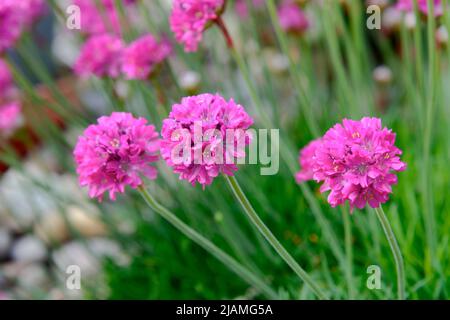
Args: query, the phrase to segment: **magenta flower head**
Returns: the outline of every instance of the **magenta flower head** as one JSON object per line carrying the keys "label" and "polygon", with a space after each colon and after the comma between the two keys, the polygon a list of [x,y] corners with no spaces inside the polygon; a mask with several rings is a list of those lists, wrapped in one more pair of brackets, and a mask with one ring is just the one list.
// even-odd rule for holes
{"label": "magenta flower head", "polygon": [[397,183],[396,171],[404,171],[407,165],[398,158],[402,151],[395,146],[395,135],[392,131],[382,127],[380,119],[366,117],[358,121],[344,119],[342,124],[337,124],[327,132],[316,147],[313,168],[313,178],[318,182],[323,182],[320,192],[331,191],[328,197],[328,202],[334,207],[349,202],[352,211],[354,207],[361,209],[365,207],[367,203],[374,208],[387,201],[392,190],[392,185]]}
{"label": "magenta flower head", "polygon": [[49,9],[45,0],[20,0],[22,1],[17,1],[17,4],[20,8],[24,17],[25,17],[25,23],[29,25],[30,25],[35,22],[46,13],[47,13]]}
{"label": "magenta flower head", "polygon": [[171,30],[175,35],[177,41],[183,44],[186,52],[193,52],[197,50],[199,42],[202,40],[203,33],[210,23],[219,17],[224,9],[225,0],[174,0],[170,21]]}
{"label": "magenta flower head", "polygon": [[[90,35],[108,33],[121,34],[121,29],[120,16],[115,6],[114,0],[99,0],[97,6],[97,1],[93,0],[73,0],[73,4],[80,8],[81,16],[81,32]],[[122,1],[125,6],[126,5],[125,9],[128,9],[128,5],[135,3],[135,0]]]}
{"label": "magenta flower head", "polygon": [[180,175],[180,179],[187,180],[194,186],[198,181],[203,187],[212,183],[213,179],[221,173],[232,176],[237,169],[236,159],[245,159],[245,147],[250,143],[251,135],[246,131],[253,123],[253,119],[249,116],[241,105],[237,104],[231,99],[227,101],[218,94],[202,94],[197,96],[185,97],[180,103],[173,106],[168,118],[163,121],[161,149],[161,155],[168,165],[173,168],[174,172]]}
{"label": "magenta flower head", "polygon": [[101,35],[95,35],[89,38],[83,45],[81,49],[81,52],[75,64],[74,68],[75,74],[82,76],[95,75],[99,77],[116,77],[120,76],[122,55],[124,48],[124,42],[117,36],[106,34]]}
{"label": "magenta flower head", "polygon": [[89,187],[89,197],[97,198],[101,201],[104,193],[108,191],[111,200],[116,200],[116,192],[123,193],[127,185],[135,189],[143,184],[142,176],[152,179],[156,179],[157,171],[151,164],[158,160],[159,142],[158,135],[153,125],[148,125],[146,119],[133,117],[130,113],[115,112],[108,116],[104,116],[98,119],[98,124],[90,125],[79,138],[74,151],[74,156],[81,186]]}
{"label": "magenta flower head", "polygon": [[24,22],[24,18],[20,9],[17,4],[17,0],[1,0],[0,3],[0,54],[6,50],[12,48],[22,33]]}
{"label": "magenta flower head", "polygon": [[278,14],[280,25],[283,30],[287,32],[296,33],[301,33],[308,29],[309,25],[309,21],[307,17],[300,7],[296,3],[291,0],[286,0],[288,1],[284,1],[278,9]]}
{"label": "magenta flower head", "polygon": [[0,98],[6,95],[12,90],[13,86],[13,78],[7,64],[4,60],[0,58]]}
{"label": "magenta flower head", "polygon": [[[398,10],[410,12],[414,10],[414,0],[398,0],[396,6]],[[434,15],[437,16],[441,16],[443,13],[443,5],[442,0],[433,0],[434,2]],[[417,0],[419,10],[425,14],[428,14],[428,6],[427,1],[429,0]]]}
{"label": "magenta flower head", "polygon": [[139,79],[143,80],[147,79],[150,75],[161,62],[170,55],[172,49],[170,43],[164,40],[160,42],[156,40],[154,36],[149,34],[139,38],[132,43],[124,50],[122,62],[122,71],[128,79]]}
{"label": "magenta flower head", "polygon": [[8,138],[16,129],[20,127],[23,121],[22,116],[20,103],[16,102],[12,102],[5,105],[0,106],[0,137]]}
{"label": "magenta flower head", "polygon": [[302,149],[300,151],[298,160],[301,167],[301,171],[296,174],[296,179],[298,183],[314,179],[313,178],[313,174],[314,158],[317,147],[321,144],[321,139],[317,139],[312,141]]}

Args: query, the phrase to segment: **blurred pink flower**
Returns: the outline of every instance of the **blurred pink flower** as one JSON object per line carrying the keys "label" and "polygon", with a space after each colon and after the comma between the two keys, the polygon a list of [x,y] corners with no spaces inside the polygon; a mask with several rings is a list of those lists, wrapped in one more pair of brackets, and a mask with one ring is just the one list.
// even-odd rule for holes
{"label": "blurred pink flower", "polygon": [[12,102],[7,104],[0,106],[0,136],[5,137],[10,136],[21,124],[22,120],[21,105],[17,102]]}
{"label": "blurred pink flower", "polygon": [[19,38],[22,32],[24,24],[24,18],[23,13],[19,8],[17,4],[17,0],[1,0],[0,3],[0,53],[4,52],[4,51],[13,47],[15,43]]}
{"label": "blurred pink flower", "polygon": [[197,50],[198,44],[202,39],[202,35],[209,23],[219,17],[224,6],[224,0],[174,0],[172,11],[170,18],[170,23],[171,29],[174,34],[177,41],[183,44],[186,52],[193,52]]}
{"label": "blurred pink flower", "polygon": [[296,174],[296,179],[298,183],[314,179],[313,178],[313,169],[315,152],[318,147],[321,143],[321,139],[317,139],[312,141],[302,149],[299,154],[299,162],[301,167],[301,171]]}
{"label": "blurred pink flower", "polygon": [[157,170],[151,164],[158,160],[159,142],[158,135],[153,125],[148,125],[145,118],[134,118],[130,113],[120,112],[115,112],[108,116],[99,117],[97,124],[89,126],[79,138],[74,151],[74,156],[81,186],[87,186],[89,190],[89,196],[102,201],[104,193],[108,191],[111,200],[116,200],[116,193],[123,193],[126,186],[136,188],[143,184],[141,175],[154,180],[157,175]]}
{"label": "blurred pink flower", "polygon": [[[408,11],[410,12],[414,10],[414,0],[398,0],[397,4],[396,5],[397,9],[404,11]],[[441,16],[443,13],[443,7],[442,0],[434,0],[434,15],[437,16]],[[426,14],[428,14],[428,6],[427,1],[429,0],[418,0],[418,7],[420,11]]]}
{"label": "blurred pink flower", "polygon": [[[92,0],[73,0],[73,4],[78,6],[80,8],[81,16],[81,32],[91,35],[95,34],[110,33],[121,34],[121,29],[120,16],[115,6],[114,0],[100,0],[98,7],[96,1]],[[123,1],[124,5],[134,4],[136,0],[127,0]]]}
{"label": "blurred pink flower", "polygon": [[128,79],[146,79],[153,72],[157,65],[161,63],[171,52],[171,46],[169,42],[164,40],[160,42],[157,41],[155,37],[149,34],[139,38],[129,45],[124,51],[122,62],[122,70]]}
{"label": "blurred pink flower", "polygon": [[48,7],[47,2],[44,0],[19,0],[21,1],[16,1],[16,2],[25,18],[25,22],[30,25],[36,21],[46,13],[47,13],[49,8]]}
{"label": "blurred pink flower", "polygon": [[308,19],[305,14],[299,6],[295,2],[288,0],[282,3],[278,9],[279,21],[282,29],[287,32],[300,33],[305,31],[309,27],[309,23]]}
{"label": "blurred pink flower", "polygon": [[245,146],[250,143],[250,137],[246,131],[253,123],[253,119],[249,116],[241,105],[237,104],[231,98],[228,102],[218,94],[202,94],[183,98],[180,104],[174,104],[168,118],[163,121],[161,149],[161,155],[168,165],[173,168],[174,172],[180,175],[180,179],[187,180],[194,186],[198,181],[203,187],[212,183],[213,179],[221,173],[232,176],[237,169],[235,161],[240,158],[245,158]]}
{"label": "blurred pink flower", "polygon": [[401,150],[395,147],[395,135],[392,131],[382,127],[380,118],[365,118],[358,121],[344,119],[342,124],[337,124],[326,133],[317,147],[315,152],[313,170],[313,177],[318,182],[323,182],[321,192],[331,190],[327,200],[333,208],[348,201],[352,211],[354,207],[362,209],[368,204],[374,208],[387,201],[392,190],[391,186],[397,183],[397,177],[395,172],[404,170],[407,166],[400,159]]}
{"label": "blurred pink flower", "polygon": [[5,96],[9,94],[7,93],[10,92],[13,87],[13,78],[11,73],[7,64],[4,60],[0,58],[0,99]]}
{"label": "blurred pink flower", "polygon": [[[249,9],[248,7],[247,0],[236,0],[235,4],[235,8],[238,15],[242,18],[247,18],[249,14]],[[259,9],[265,5],[265,1],[263,0],[251,0],[251,3],[253,7],[251,8],[250,9]]]}
{"label": "blurred pink flower", "polygon": [[107,76],[115,78],[119,76],[121,69],[121,63],[122,55],[125,45],[123,41],[117,36],[106,34],[101,35],[95,35],[90,37],[83,45],[79,56],[74,66],[74,70],[77,75],[95,75],[99,77]]}

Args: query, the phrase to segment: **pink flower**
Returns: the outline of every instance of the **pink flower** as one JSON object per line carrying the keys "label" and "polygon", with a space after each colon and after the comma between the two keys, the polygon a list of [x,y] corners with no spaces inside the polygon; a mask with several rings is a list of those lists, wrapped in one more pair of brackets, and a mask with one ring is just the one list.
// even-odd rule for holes
{"label": "pink flower", "polygon": [[237,169],[235,160],[245,158],[245,148],[250,142],[250,136],[246,131],[253,123],[253,119],[246,113],[243,107],[232,100],[227,101],[218,94],[202,94],[183,98],[180,104],[174,104],[168,118],[163,121],[161,151],[162,156],[168,165],[173,168],[174,172],[180,175],[180,179],[187,180],[194,186],[198,181],[204,187],[212,183],[213,179],[221,173],[232,176]]}
{"label": "pink flower", "polygon": [[314,179],[313,178],[313,169],[315,152],[318,147],[321,143],[321,139],[317,139],[312,141],[302,149],[299,154],[299,162],[301,167],[301,171],[296,174],[296,179],[298,183]]}
{"label": "pink flower", "polygon": [[11,73],[7,64],[4,60],[0,58],[0,99],[6,95],[8,95],[8,91],[9,93],[13,87],[13,79]]}
{"label": "pink flower", "polygon": [[92,198],[96,197],[101,202],[104,193],[108,191],[111,200],[116,200],[116,192],[123,193],[126,186],[136,188],[143,184],[141,175],[154,180],[157,175],[157,171],[151,164],[158,160],[159,140],[154,125],[148,125],[144,118],[135,118],[129,113],[115,112],[108,116],[104,116],[98,119],[98,124],[90,125],[79,138],[75,148],[74,153],[80,185],[89,187],[89,196]]}
{"label": "pink flower", "polygon": [[183,44],[186,52],[193,52],[197,50],[198,44],[202,39],[203,32],[207,27],[209,23],[219,17],[224,7],[224,0],[174,0],[172,11],[170,18],[170,23],[171,29],[174,33],[177,41]]}
{"label": "pink flower", "polygon": [[[396,6],[398,10],[406,11],[410,12],[414,10],[414,0],[398,0]],[[437,16],[441,16],[443,13],[443,7],[442,0],[434,0],[434,15]],[[420,11],[426,14],[428,14],[428,6],[427,1],[429,0],[418,0],[418,7]]]}
{"label": "pink flower", "polygon": [[[98,7],[95,0],[73,0],[73,4],[78,6],[80,8],[81,16],[81,32],[91,35],[95,34],[110,33],[120,34],[121,32],[120,16],[115,6],[114,0],[100,0]],[[123,1],[125,5],[135,4],[135,0],[126,0],[128,1]]]}
{"label": "pink flower", "polygon": [[46,1],[44,0],[20,0],[22,1],[17,1],[17,5],[19,6],[21,11],[25,18],[25,22],[29,25],[30,25],[36,21],[48,11],[48,7]]}
{"label": "pink flower", "polygon": [[288,0],[281,5],[278,10],[279,21],[282,29],[287,32],[300,33],[304,32],[309,26],[309,22],[305,14],[298,5],[294,2]]}
{"label": "pink flower", "polygon": [[1,0],[0,3],[0,53],[14,46],[15,42],[18,40],[22,32],[24,23],[24,18],[23,14],[19,8],[17,4],[17,0]]}
{"label": "pink flower", "polygon": [[318,182],[322,181],[321,192],[331,191],[328,197],[328,201],[333,208],[348,201],[352,211],[354,207],[362,209],[367,203],[374,208],[387,201],[392,190],[392,185],[397,183],[395,172],[405,170],[406,166],[400,159],[401,150],[395,147],[395,135],[392,131],[382,127],[380,118],[366,118],[356,121],[344,119],[342,124],[337,124],[326,133],[315,151],[313,169],[313,177]]}
{"label": "pink flower", "polygon": [[11,135],[17,128],[19,128],[22,122],[21,105],[17,102],[13,102],[2,106],[0,106],[0,136],[7,137]]}
{"label": "pink flower", "polygon": [[150,33],[136,40],[125,49],[122,62],[122,70],[128,79],[146,79],[153,72],[157,65],[161,63],[171,52],[171,45],[166,41],[158,42]]}
{"label": "pink flower", "polygon": [[75,64],[74,69],[75,73],[79,75],[95,75],[99,77],[107,76],[115,78],[119,76],[121,69],[121,60],[124,47],[125,46],[122,40],[118,37],[113,35],[104,34],[102,35],[95,35],[89,38],[84,44],[81,49],[81,52]]}
{"label": "pink flower", "polygon": [[[247,4],[247,0],[236,0],[235,4],[235,8],[238,15],[242,18],[247,18],[250,10],[249,9]],[[265,5],[264,0],[252,0],[252,2],[253,8],[258,9],[262,8]]]}

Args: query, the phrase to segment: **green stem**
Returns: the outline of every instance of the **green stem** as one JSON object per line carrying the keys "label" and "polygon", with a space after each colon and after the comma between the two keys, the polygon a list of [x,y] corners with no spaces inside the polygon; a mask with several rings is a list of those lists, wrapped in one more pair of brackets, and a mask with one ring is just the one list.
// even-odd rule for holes
{"label": "green stem", "polygon": [[326,295],[322,291],[319,287],[287,251],[276,238],[260,218],[245,195],[234,176],[225,176],[226,179],[236,198],[243,208],[248,217],[257,228],[259,231],[280,256],[291,268],[312,290],[319,299],[327,299]]}
{"label": "green stem", "polygon": [[177,229],[186,236],[204,249],[212,255],[249,284],[260,290],[270,299],[279,299],[278,294],[254,274],[210,241],[201,235],[182,221],[174,214],[157,202],[144,186],[138,187],[141,195],[152,210],[159,214]]}
{"label": "green stem", "polygon": [[394,257],[396,267],[397,277],[397,282],[398,300],[404,300],[405,298],[404,269],[404,265],[403,258],[396,239],[392,229],[388,220],[381,206],[375,209],[375,211],[379,220],[381,224],[388,241]]}
{"label": "green stem", "polygon": [[349,299],[355,299],[355,292],[353,282],[353,261],[352,232],[349,214],[346,210],[342,210],[344,225],[345,240],[346,262],[346,273]]}

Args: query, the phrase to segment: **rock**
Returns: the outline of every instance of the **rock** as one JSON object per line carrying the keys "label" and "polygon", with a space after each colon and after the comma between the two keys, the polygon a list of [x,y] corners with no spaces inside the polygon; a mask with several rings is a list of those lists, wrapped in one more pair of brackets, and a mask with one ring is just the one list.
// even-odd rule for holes
{"label": "rock", "polygon": [[107,228],[95,215],[94,209],[89,212],[79,207],[73,206],[69,206],[67,210],[68,219],[72,227],[78,231],[82,236],[89,237],[104,236],[107,232]]}
{"label": "rock", "polygon": [[0,259],[4,258],[7,255],[9,251],[12,240],[12,238],[10,232],[5,228],[0,228]]}
{"label": "rock", "polygon": [[47,249],[43,242],[39,239],[34,236],[26,236],[20,239],[14,243],[11,251],[11,255],[14,260],[20,262],[25,262],[27,263],[44,261],[47,257],[48,253],[47,254]]}
{"label": "rock", "polygon": [[49,278],[46,270],[44,266],[39,263],[33,263],[23,267],[19,272],[17,278],[18,283],[25,288],[38,288],[42,290],[49,285]]}

